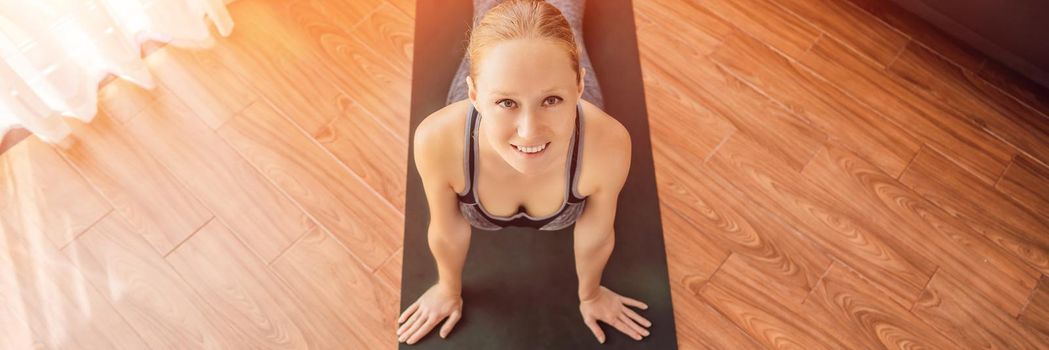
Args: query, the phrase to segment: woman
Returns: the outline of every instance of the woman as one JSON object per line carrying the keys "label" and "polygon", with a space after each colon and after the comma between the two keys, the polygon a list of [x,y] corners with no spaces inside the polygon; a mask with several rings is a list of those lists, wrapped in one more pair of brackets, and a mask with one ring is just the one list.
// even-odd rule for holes
{"label": "woman", "polygon": [[471,226],[492,231],[509,226],[532,227],[541,230],[559,230],[574,223],[574,248],[579,286],[580,312],[585,324],[602,344],[606,337],[596,321],[603,321],[638,341],[648,334],[649,321],[627,306],[647,308],[644,303],[618,294],[600,285],[601,274],[614,246],[613,226],[618,196],[630,169],[631,139],[625,127],[600,109],[601,96],[590,70],[580,35],[583,0],[544,1],[528,0],[492,1],[475,2],[475,20],[467,52],[449,95],[450,104],[424,119],[416,129],[414,140],[415,163],[421,176],[431,215],[428,231],[428,243],[437,261],[439,280],[399,316],[398,341],[414,344],[447,317],[439,333],[444,339],[460,319],[462,310],[461,275],[470,240]]}

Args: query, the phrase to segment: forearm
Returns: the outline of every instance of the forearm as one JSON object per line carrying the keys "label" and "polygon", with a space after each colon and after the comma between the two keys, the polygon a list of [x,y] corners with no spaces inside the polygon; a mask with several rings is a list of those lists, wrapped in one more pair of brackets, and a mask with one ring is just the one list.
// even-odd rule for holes
{"label": "forearm", "polygon": [[581,301],[590,299],[596,296],[599,288],[603,271],[614,247],[614,233],[610,232],[604,235],[577,234],[575,238],[575,255],[577,275],[579,283],[579,297]]}
{"label": "forearm", "polygon": [[468,225],[464,228],[454,228],[444,232],[434,232],[442,228],[431,225],[428,232],[428,243],[437,265],[439,278],[438,284],[450,291],[456,293],[461,292],[462,282],[462,273],[470,242],[471,231]]}

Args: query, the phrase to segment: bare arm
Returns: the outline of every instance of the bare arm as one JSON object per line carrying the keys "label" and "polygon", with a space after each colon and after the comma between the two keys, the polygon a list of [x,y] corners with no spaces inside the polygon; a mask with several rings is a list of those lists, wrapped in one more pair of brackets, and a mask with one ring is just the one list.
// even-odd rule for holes
{"label": "bare arm", "polygon": [[398,319],[400,326],[397,332],[399,342],[413,344],[422,338],[441,321],[448,318],[439,332],[442,338],[446,337],[461,317],[463,301],[461,296],[463,268],[470,242],[471,226],[459,213],[457,196],[450,182],[451,172],[460,167],[448,166],[455,161],[449,157],[450,151],[439,146],[447,141],[434,123],[434,117],[440,118],[438,113],[427,118],[417,127],[414,137],[414,159],[424,186],[430,212],[430,220],[427,233],[428,244],[435,259],[438,270],[438,281],[404,311]]}
{"label": "bare arm", "polygon": [[576,222],[574,237],[574,246],[579,286],[580,310],[583,320],[600,342],[605,342],[605,334],[598,325],[598,321],[604,322],[636,340],[640,340],[650,334],[646,328],[652,323],[627,306],[646,309],[647,305],[639,301],[618,294],[601,285],[602,273],[615,244],[614,223],[619,194],[624,185],[630,169],[631,145],[629,134],[618,122],[612,133],[596,146],[601,152],[601,161],[593,164],[600,164],[601,168],[597,170],[603,175],[596,191],[589,195],[584,213]]}
{"label": "bare arm", "polygon": [[629,135],[625,129],[617,124],[616,132],[598,147],[607,154],[604,158],[609,160],[600,162],[605,169],[597,169],[604,175],[596,192],[588,196],[584,212],[576,222],[574,236],[574,246],[577,274],[579,282],[579,296],[581,301],[590,300],[596,296],[604,268],[615,245],[614,223],[619,194],[626,180],[630,165],[631,148]]}
{"label": "bare arm", "polygon": [[438,268],[438,285],[447,291],[457,295],[461,293],[462,283],[462,273],[471,238],[471,229],[469,223],[460,217],[460,219],[445,223],[431,221],[428,230],[428,242]]}
{"label": "bare arm", "polygon": [[439,146],[447,142],[446,137],[435,124],[442,115],[436,114],[427,118],[419,125],[414,136],[414,159],[422,180],[429,208],[430,218],[427,233],[428,243],[438,268],[439,284],[448,291],[458,295],[461,289],[461,276],[471,237],[471,227],[459,212],[457,195],[451,184],[451,171],[462,170],[460,166],[448,166],[455,163],[454,157],[449,157],[450,151]]}
{"label": "bare arm", "polygon": [[[580,226],[581,217],[577,222],[574,235],[574,247],[577,275],[579,283],[578,295],[581,301],[590,300],[597,296],[603,270],[614,247],[615,235],[611,223],[614,218],[595,218],[586,225]],[[597,213],[599,208],[606,213],[600,216],[606,216],[610,210],[613,216],[616,206],[614,197],[608,205],[609,200],[600,200],[594,194],[588,198],[586,210],[591,213]],[[610,205],[611,209],[607,209]]]}

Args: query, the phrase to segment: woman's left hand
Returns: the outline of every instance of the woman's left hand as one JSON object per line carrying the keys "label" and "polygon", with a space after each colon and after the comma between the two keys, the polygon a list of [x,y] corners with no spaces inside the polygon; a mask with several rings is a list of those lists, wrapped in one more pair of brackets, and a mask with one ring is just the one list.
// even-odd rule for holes
{"label": "woman's left hand", "polygon": [[646,319],[627,306],[631,306],[647,310],[647,305],[634,299],[622,296],[601,285],[596,296],[580,302],[580,311],[584,321],[601,344],[605,342],[605,335],[596,321],[601,321],[612,326],[621,332],[639,341],[650,334],[646,328],[651,326],[651,322]]}

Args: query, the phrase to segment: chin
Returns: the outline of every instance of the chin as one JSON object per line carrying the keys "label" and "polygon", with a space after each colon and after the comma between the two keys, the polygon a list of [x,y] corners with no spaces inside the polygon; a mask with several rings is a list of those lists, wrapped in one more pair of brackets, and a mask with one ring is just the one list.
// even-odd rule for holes
{"label": "chin", "polygon": [[539,173],[549,165],[549,162],[538,162],[522,159],[518,159],[516,154],[504,154],[503,157],[506,162],[519,173],[526,175],[532,173]]}

